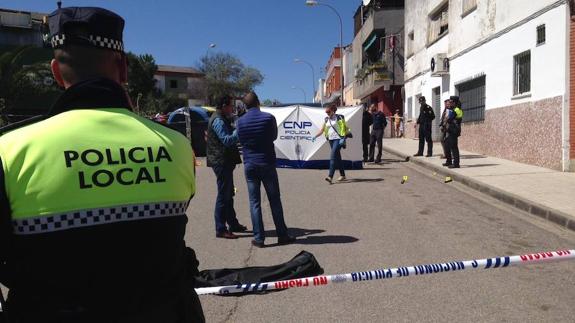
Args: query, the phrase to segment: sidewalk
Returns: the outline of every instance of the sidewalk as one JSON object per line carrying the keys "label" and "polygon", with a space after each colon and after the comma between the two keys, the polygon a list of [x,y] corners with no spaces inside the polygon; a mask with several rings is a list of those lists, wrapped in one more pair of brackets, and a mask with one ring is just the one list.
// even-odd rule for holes
{"label": "sidewalk", "polygon": [[449,169],[441,165],[445,160],[440,159],[442,148],[439,142],[434,143],[434,157],[413,157],[418,148],[418,141],[411,139],[398,139],[384,138],[383,147],[386,152],[405,158],[409,157],[410,161],[445,176],[451,176],[456,181],[521,209],[575,231],[575,173],[564,173],[544,168],[477,154],[461,150],[461,169]]}

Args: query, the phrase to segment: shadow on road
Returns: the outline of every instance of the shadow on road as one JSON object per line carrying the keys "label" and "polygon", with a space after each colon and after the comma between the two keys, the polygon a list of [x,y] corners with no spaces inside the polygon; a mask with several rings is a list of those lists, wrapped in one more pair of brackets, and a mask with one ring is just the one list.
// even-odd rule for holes
{"label": "shadow on road", "polygon": [[344,181],[339,182],[335,182],[332,184],[337,185],[341,184],[358,183],[372,183],[381,182],[385,180],[382,178],[366,179],[368,178],[355,178],[353,179],[347,179]]}
{"label": "shadow on road", "polygon": [[482,155],[462,155],[461,154],[460,159],[473,159],[486,158],[486,156]]}
{"label": "shadow on road", "polygon": [[[335,235],[313,236],[312,235],[325,232],[325,230],[317,229],[290,228],[289,231],[290,234],[298,239],[292,244],[312,245],[325,244],[335,244],[352,243],[360,240],[351,236],[339,235]],[[266,237],[276,237],[276,232],[271,230],[266,232]],[[275,247],[280,245],[276,243],[272,244],[266,245],[266,247]]]}

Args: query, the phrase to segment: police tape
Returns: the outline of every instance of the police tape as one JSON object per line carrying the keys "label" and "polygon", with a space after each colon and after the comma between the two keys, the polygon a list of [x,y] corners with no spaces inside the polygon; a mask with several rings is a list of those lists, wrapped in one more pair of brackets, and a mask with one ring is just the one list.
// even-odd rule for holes
{"label": "police tape", "polygon": [[258,292],[296,288],[322,286],[334,283],[334,284],[350,282],[357,282],[370,281],[412,276],[423,276],[433,274],[478,269],[489,269],[504,268],[510,266],[533,264],[575,259],[575,250],[561,250],[557,251],[543,252],[532,254],[489,258],[476,260],[458,261],[421,265],[406,267],[391,268],[360,272],[354,272],[345,274],[325,275],[280,281],[261,283],[242,284],[227,286],[196,288],[195,290],[198,295],[204,295],[217,294],[222,295],[242,293]]}

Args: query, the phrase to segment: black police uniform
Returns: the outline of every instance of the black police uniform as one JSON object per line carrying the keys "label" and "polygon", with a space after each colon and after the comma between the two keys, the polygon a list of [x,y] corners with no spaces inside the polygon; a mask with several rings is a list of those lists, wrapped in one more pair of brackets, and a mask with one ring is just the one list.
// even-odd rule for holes
{"label": "black police uniform", "polygon": [[[121,196],[109,207],[75,209],[66,214],[48,215],[38,213],[25,227],[18,227],[18,223],[27,223],[13,218],[9,189],[20,192],[23,188],[5,185],[14,175],[15,171],[5,173],[0,159],[0,282],[10,288],[5,311],[10,322],[203,322],[204,318],[200,302],[193,288],[198,262],[192,249],[185,247],[184,236],[187,219],[184,206],[189,200],[179,204],[151,202],[144,205],[118,206],[125,201]],[[102,113],[102,107],[107,111],[116,111],[117,117],[131,125],[136,124],[139,129],[154,129],[142,133],[155,138],[161,134],[173,139],[174,145],[166,144],[169,149],[189,147],[185,138],[176,132],[135,116],[129,111],[131,104],[123,87],[110,79],[96,78],[75,83],[60,97],[48,116],[56,118],[69,113]],[[123,52],[122,34],[125,20],[112,12],[101,8],[71,7],[58,9],[49,16],[50,40],[54,48],[66,47],[71,44]],[[75,148],[74,137],[60,144],[55,142],[56,151],[46,151],[51,156],[59,155],[69,146]],[[187,161],[180,158],[178,163],[170,164],[188,174]],[[98,147],[107,143],[98,143],[98,133],[82,134],[82,138],[90,137]],[[92,123],[95,129],[105,128],[105,123]],[[55,174],[53,179],[42,179],[47,182],[69,174]],[[56,194],[68,192],[68,187],[62,187]],[[41,129],[50,140],[53,135]],[[23,229],[31,231],[25,234],[18,233]],[[90,120],[82,119],[83,124],[89,124]],[[193,156],[191,150],[183,156]]]}
{"label": "black police uniform", "polygon": [[420,113],[417,120],[417,124],[419,125],[419,146],[418,151],[416,155],[423,155],[424,147],[426,141],[428,145],[427,156],[432,156],[433,152],[432,131],[432,121],[436,118],[432,107],[423,102],[420,109]]}

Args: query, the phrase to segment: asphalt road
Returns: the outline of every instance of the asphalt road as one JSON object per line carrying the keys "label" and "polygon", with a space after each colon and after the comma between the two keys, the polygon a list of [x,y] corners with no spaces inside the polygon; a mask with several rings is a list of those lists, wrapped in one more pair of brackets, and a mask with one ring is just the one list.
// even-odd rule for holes
{"label": "asphalt road", "polygon": [[[575,234],[505,205],[454,182],[445,184],[443,179],[411,164],[390,158],[382,165],[349,172],[347,183],[330,185],[323,181],[326,171],[280,169],[279,174],[286,222],[298,239],[294,245],[274,246],[277,238],[269,237],[265,242],[273,245],[263,249],[252,248],[249,235],[236,240],[215,239],[213,211],[216,189],[214,172],[204,166],[197,168],[197,193],[188,211],[189,219],[187,241],[197,252],[201,269],[269,265],[285,262],[304,249],[313,253],[327,274],[331,274],[457,260],[476,259],[562,249],[575,249]],[[341,284],[315,288],[294,289],[263,295],[251,295],[239,297],[200,296],[208,322],[398,322],[411,321],[553,322],[575,322],[575,261],[482,271],[471,271],[370,282]],[[240,222],[251,228],[247,191],[242,167],[235,171],[237,192],[235,205]],[[264,205],[264,223],[272,236],[274,228],[267,201]],[[406,184],[400,184],[403,175],[410,176]]]}

